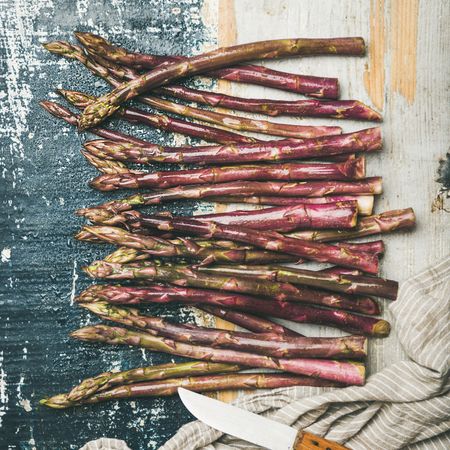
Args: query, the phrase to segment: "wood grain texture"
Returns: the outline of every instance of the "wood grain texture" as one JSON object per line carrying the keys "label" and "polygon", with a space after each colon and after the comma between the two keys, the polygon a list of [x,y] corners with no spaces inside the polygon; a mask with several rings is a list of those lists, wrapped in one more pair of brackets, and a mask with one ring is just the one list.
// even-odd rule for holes
{"label": "wood grain texture", "polygon": [[411,104],[414,100],[416,92],[416,72],[417,56],[416,52],[417,46],[419,11],[419,0],[392,0],[391,7],[391,88],[393,92],[398,92]]}
{"label": "wood grain texture", "polygon": [[384,0],[371,0],[370,5],[370,38],[367,49],[368,53],[368,65],[364,75],[364,83],[373,104],[377,108],[382,111],[384,106],[385,86],[385,64],[384,60],[385,56],[385,2]]}

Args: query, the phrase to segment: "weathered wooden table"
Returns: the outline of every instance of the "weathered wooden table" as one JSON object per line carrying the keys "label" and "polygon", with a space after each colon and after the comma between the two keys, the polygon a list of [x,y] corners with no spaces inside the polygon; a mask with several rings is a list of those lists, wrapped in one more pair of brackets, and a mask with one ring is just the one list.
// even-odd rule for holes
{"label": "weathered wooden table", "polygon": [[[448,6],[446,1],[392,0],[353,1],[261,0],[172,0],[97,2],[93,0],[39,0],[1,0],[0,5],[0,84],[1,194],[0,401],[0,449],[76,449],[90,439],[106,436],[125,439],[133,450],[156,448],[191,418],[176,398],[117,402],[65,411],[52,411],[37,405],[42,396],[61,392],[85,377],[109,369],[122,369],[173,360],[169,357],[130,349],[87,345],[68,339],[68,332],[95,320],[72,304],[74,295],[90,283],[79,270],[83,264],[105,253],[106,249],[75,242],[71,237],[82,223],[72,213],[78,207],[99,202],[104,196],[87,188],[86,179],[94,174],[79,153],[80,139],[73,130],[48,116],[38,105],[38,100],[56,97],[52,90],[57,87],[74,88],[93,93],[105,92],[107,86],[91,77],[80,65],[52,57],[39,44],[56,39],[73,39],[71,33],[77,29],[98,32],[130,48],[163,53],[191,54],[216,46],[282,37],[317,37],[362,35],[370,44],[367,58],[306,58],[267,64],[287,71],[340,77],[343,98],[359,98],[383,111],[384,152],[369,159],[369,174],[383,174],[385,192],[376,203],[377,211],[413,206],[417,214],[418,226],[415,233],[386,236],[387,250],[381,273],[402,281],[448,253],[450,241],[448,214],[430,209],[440,187],[435,181],[438,162],[448,148],[450,130],[448,119],[449,31]],[[372,373],[404,356],[394,334],[386,340],[371,340],[369,369]],[[249,97],[296,98],[288,94],[255,87],[219,83],[222,91]],[[192,309],[174,307],[150,309],[155,313],[201,319]],[[184,139],[153,131],[138,129],[150,141],[182,143]],[[189,213],[198,207],[191,202],[171,204],[172,211]],[[336,333],[322,328],[301,327],[307,333],[325,335]],[[365,125],[346,121],[343,125],[349,132]]]}

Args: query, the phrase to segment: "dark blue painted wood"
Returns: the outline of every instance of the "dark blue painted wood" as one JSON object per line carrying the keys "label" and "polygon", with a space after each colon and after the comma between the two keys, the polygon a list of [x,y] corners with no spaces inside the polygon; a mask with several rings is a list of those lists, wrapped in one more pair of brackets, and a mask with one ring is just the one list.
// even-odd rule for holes
{"label": "dark blue painted wood", "polygon": [[[141,48],[160,53],[190,54],[208,37],[206,28],[200,21],[201,0],[147,1],[142,0],[113,2],[57,0],[45,2],[7,0],[1,2],[0,79],[0,189],[1,211],[0,215],[2,260],[0,264],[0,377],[2,384],[0,399],[0,449],[77,449],[89,440],[105,436],[124,439],[133,450],[156,448],[173,435],[179,426],[191,419],[177,398],[124,401],[63,411],[47,409],[38,405],[39,398],[65,391],[81,379],[111,369],[124,369],[173,360],[165,355],[146,354],[146,361],[141,350],[88,345],[69,339],[68,332],[96,320],[69,302],[74,289],[78,292],[90,283],[79,269],[82,265],[107,253],[108,248],[75,242],[72,236],[83,222],[72,214],[76,208],[103,201],[108,197],[89,188],[85,182],[95,174],[79,153],[81,137],[72,129],[51,117],[38,106],[38,100],[53,98],[52,90],[57,87],[73,88],[96,94],[106,91],[107,85],[89,75],[85,69],[74,62],[62,64],[60,59],[47,53],[39,44],[56,39],[73,40],[71,34],[75,29],[97,31],[131,48]],[[171,143],[173,137],[164,133],[134,128],[149,140]],[[158,307],[151,312],[180,317],[178,307]],[[193,204],[184,203],[171,206],[173,210],[191,211]],[[190,313],[186,309],[179,320],[186,320]],[[113,127],[128,128],[114,122]]]}

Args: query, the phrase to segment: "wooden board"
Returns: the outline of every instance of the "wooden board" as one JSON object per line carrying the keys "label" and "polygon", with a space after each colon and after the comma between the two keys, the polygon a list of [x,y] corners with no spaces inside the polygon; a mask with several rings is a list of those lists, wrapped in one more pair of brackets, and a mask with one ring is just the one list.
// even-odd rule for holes
{"label": "wooden board", "polygon": [[[3,0],[0,4],[0,74],[0,141],[1,250],[0,345],[0,449],[77,449],[88,440],[104,436],[125,439],[133,450],[159,447],[182,424],[192,419],[176,398],[119,402],[68,411],[49,411],[36,404],[42,396],[63,391],[82,378],[104,370],[121,369],[173,359],[135,350],[90,346],[69,340],[68,331],[96,321],[72,305],[73,296],[90,283],[79,270],[83,264],[104,254],[108,250],[73,242],[72,235],[82,223],[71,214],[75,208],[101,201],[105,196],[91,191],[84,182],[94,174],[78,154],[80,140],[73,130],[52,119],[36,105],[41,98],[54,98],[54,87],[74,88],[98,94],[105,91],[107,86],[89,76],[83,68],[48,55],[39,44],[52,39],[72,39],[70,33],[76,29],[99,32],[128,47],[161,53],[194,53],[217,45],[285,37],[318,37],[360,35],[368,40],[369,55],[364,58],[308,58],[271,62],[268,66],[293,72],[340,77],[343,98],[358,98],[383,110],[385,151],[369,159],[368,170],[371,175],[383,174],[385,192],[377,202],[377,211],[414,206],[419,224],[415,233],[386,236],[387,253],[382,266],[382,274],[402,281],[448,253],[450,246],[448,213],[430,210],[439,188],[435,180],[439,158],[447,152],[450,130],[448,121],[449,23],[446,1],[368,0],[364,2],[323,0],[224,0],[124,1],[107,2],[55,0],[51,2],[26,0]],[[404,356],[394,333],[389,339],[371,341],[369,369],[372,373]],[[220,84],[220,90],[248,97],[297,98],[293,95],[258,87]],[[142,136],[160,142],[185,142],[183,138],[141,129]],[[301,326],[305,334],[334,335],[339,333],[319,327]],[[189,213],[195,209],[193,202],[171,204],[170,209]],[[179,308],[153,308],[151,312],[177,316]],[[344,122],[345,130],[364,128],[364,123]],[[181,320],[191,320],[194,310],[183,308]],[[330,121],[304,119],[302,123],[334,123]]]}

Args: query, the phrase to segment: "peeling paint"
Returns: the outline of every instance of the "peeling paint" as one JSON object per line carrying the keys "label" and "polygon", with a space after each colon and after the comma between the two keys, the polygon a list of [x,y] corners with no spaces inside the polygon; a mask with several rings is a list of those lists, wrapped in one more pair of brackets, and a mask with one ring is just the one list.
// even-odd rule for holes
{"label": "peeling paint", "polygon": [[12,248],[6,247],[2,249],[1,254],[1,261],[4,263],[6,263],[10,261],[11,255],[11,249]]}
{"label": "peeling paint", "polygon": [[8,401],[9,397],[8,396],[7,384],[6,377],[7,379],[6,373],[3,367],[4,356],[4,352],[2,350],[0,353],[0,429],[3,421],[2,419],[6,414],[8,410]]}
{"label": "peeling paint", "polygon": [[75,259],[73,262],[72,282],[72,288],[70,294],[70,305],[73,305],[76,294],[76,283],[78,279],[77,266],[77,262]]}

